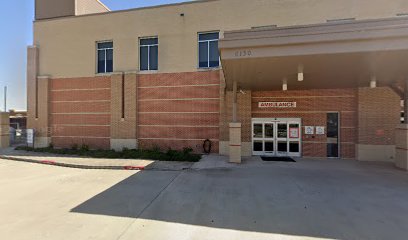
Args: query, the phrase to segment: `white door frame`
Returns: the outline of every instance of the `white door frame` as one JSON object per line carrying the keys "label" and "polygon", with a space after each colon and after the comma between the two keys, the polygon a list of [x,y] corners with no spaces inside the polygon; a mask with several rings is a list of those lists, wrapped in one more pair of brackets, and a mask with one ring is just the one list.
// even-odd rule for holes
{"label": "white door frame", "polygon": [[[251,122],[251,147],[253,155],[270,156],[289,156],[298,157],[302,156],[302,125],[301,118],[253,118]],[[288,134],[286,138],[278,138],[278,123],[283,123],[287,125],[287,134]],[[290,124],[299,124],[299,134],[298,138],[290,138],[289,134],[290,130]],[[274,134],[273,138],[265,138],[265,124],[269,124],[267,123],[272,123],[274,127]],[[262,124],[262,138],[258,138],[254,137],[254,124]],[[299,152],[295,153],[289,153],[290,142],[299,142]],[[265,152],[265,141],[274,141],[274,152]],[[285,141],[287,145],[287,152],[278,152],[278,142],[283,142],[281,141]],[[254,151],[254,141],[262,141],[263,147],[263,151]]]}

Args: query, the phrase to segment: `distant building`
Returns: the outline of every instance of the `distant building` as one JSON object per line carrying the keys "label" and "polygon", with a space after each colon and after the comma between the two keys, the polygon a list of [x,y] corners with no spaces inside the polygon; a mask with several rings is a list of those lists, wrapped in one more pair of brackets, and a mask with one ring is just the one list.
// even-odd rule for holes
{"label": "distant building", "polygon": [[26,129],[27,125],[27,111],[25,110],[9,110],[10,118],[10,127],[12,127],[17,130],[18,129]]}

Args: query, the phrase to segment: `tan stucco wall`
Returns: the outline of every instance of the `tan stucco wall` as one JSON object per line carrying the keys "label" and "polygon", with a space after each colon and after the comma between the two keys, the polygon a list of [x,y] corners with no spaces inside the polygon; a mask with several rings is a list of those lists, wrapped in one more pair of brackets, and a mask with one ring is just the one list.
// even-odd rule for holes
{"label": "tan stucco wall", "polygon": [[107,7],[98,0],[76,0],[76,15],[80,15],[97,13],[108,12],[109,10]]}
{"label": "tan stucco wall", "polygon": [[[257,26],[274,25],[282,26],[319,23],[325,22],[330,19],[342,19],[346,18],[367,19],[394,17],[399,13],[408,12],[408,0],[394,0],[390,1],[380,0],[343,0],[340,5],[338,0],[256,0],[252,1],[244,0],[218,0],[135,10],[49,20],[37,21],[34,25],[34,43],[40,47],[40,75],[49,75],[53,77],[81,77],[94,76],[96,68],[95,42],[103,40],[114,40],[114,71],[133,71],[138,69],[138,37],[159,36],[159,72],[189,72],[197,70],[197,32],[217,30],[225,31],[230,30],[246,29]],[[185,16],[181,17],[182,12]]]}
{"label": "tan stucco wall", "polygon": [[44,19],[65,16],[74,16],[75,14],[75,0],[35,0],[35,18],[38,19]]}

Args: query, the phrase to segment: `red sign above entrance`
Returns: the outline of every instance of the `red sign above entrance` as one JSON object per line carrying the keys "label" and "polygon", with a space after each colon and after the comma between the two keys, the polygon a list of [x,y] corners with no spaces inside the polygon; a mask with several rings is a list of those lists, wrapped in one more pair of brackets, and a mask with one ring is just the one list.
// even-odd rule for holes
{"label": "red sign above entrance", "polygon": [[296,102],[259,102],[258,106],[260,107],[258,108],[296,108]]}

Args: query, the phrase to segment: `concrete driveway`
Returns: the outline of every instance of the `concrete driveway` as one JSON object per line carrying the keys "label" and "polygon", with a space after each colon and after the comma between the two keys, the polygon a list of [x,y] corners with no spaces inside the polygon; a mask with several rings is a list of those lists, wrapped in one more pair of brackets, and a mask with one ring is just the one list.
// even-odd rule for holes
{"label": "concrete driveway", "polygon": [[223,159],[209,158],[195,165],[195,169],[184,171],[146,171],[140,172],[100,170],[81,170],[0,160],[0,239],[48,239],[52,240],[111,239],[131,240],[136,239],[196,240],[265,239],[406,239],[408,232],[408,174],[387,164],[365,163],[343,160],[301,160],[296,163],[274,163],[249,160],[244,165],[213,164]]}

